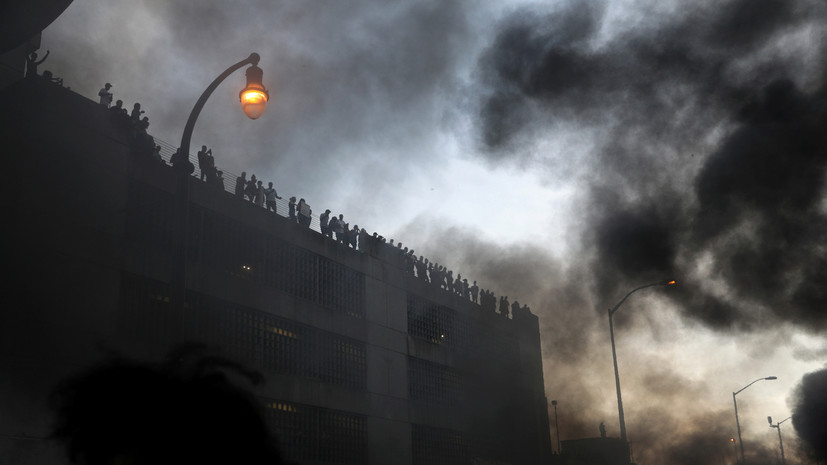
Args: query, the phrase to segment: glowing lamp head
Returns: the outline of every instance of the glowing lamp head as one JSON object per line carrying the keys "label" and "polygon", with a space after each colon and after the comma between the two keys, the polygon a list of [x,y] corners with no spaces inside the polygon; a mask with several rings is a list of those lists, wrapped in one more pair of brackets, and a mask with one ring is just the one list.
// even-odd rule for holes
{"label": "glowing lamp head", "polygon": [[675,280],[671,280],[666,283],[668,285],[672,285],[676,284],[676,281]]}
{"label": "glowing lamp head", "polygon": [[251,119],[257,119],[263,114],[269,97],[269,93],[264,87],[262,83],[263,71],[258,66],[254,65],[247,69],[246,73],[247,81],[247,85],[239,94],[240,99],[244,113]]}

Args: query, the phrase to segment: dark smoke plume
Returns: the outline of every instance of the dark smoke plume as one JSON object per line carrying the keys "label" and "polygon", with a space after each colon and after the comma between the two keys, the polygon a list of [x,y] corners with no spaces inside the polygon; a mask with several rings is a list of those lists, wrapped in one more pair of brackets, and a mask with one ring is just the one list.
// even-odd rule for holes
{"label": "dark smoke plume", "polygon": [[807,374],[803,378],[796,392],[796,404],[793,414],[793,425],[798,435],[806,445],[805,449],[812,458],[822,462],[827,460],[827,368],[819,371]]}
{"label": "dark smoke plume", "polygon": [[[629,29],[607,22],[605,9],[594,2],[575,2],[548,14],[524,9],[508,19],[479,64],[486,91],[477,122],[483,149],[492,162],[519,153],[540,124],[564,120],[603,130],[596,151],[585,160],[590,201],[582,256],[592,276],[595,292],[602,301],[643,283],[674,277],[683,285],[669,294],[686,313],[715,328],[747,330],[782,320],[820,329],[826,326],[827,291],[821,285],[827,278],[825,187],[827,109],[821,68],[808,67],[802,53],[790,53],[781,46],[794,32],[811,27],[825,38],[825,5],[807,1],[768,0],[754,1],[737,0],[686,8],[682,16],[664,18]],[[774,315],[775,319],[756,315],[756,310]],[[614,33],[608,40],[603,37],[610,28]]]}

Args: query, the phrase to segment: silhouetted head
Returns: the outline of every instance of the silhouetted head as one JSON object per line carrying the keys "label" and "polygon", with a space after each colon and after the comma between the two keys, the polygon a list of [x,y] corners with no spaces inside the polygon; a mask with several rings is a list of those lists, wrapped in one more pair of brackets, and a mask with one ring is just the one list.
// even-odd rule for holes
{"label": "silhouetted head", "polygon": [[328,209],[326,209],[325,212],[327,214],[331,213],[332,212]]}
{"label": "silhouetted head", "polygon": [[283,464],[274,439],[264,422],[258,402],[251,393],[234,385],[227,376],[231,373],[255,384],[261,383],[264,377],[234,362],[215,356],[204,355],[203,347],[190,344],[172,352],[164,362],[156,364],[141,363],[124,359],[115,359],[80,374],[63,383],[52,395],[52,402],[57,411],[57,422],[53,436],[66,444],[70,461],[87,465],[213,463]]}
{"label": "silhouetted head", "polygon": [[257,183],[258,186],[261,187],[263,183],[261,183],[263,182],[259,180]]}
{"label": "silhouetted head", "polygon": [[268,182],[268,185],[271,189],[273,186],[273,182]]}
{"label": "silhouetted head", "polygon": [[292,202],[295,202],[296,198],[293,196],[292,198],[291,196],[289,200]]}
{"label": "silhouetted head", "polygon": [[343,214],[340,214],[338,218],[341,220],[343,220]]}
{"label": "silhouetted head", "polygon": [[246,178],[246,172],[242,172],[241,175],[242,178]]}
{"label": "silhouetted head", "polygon": [[138,109],[140,109],[141,106],[140,103],[135,103],[133,106],[133,108]]}
{"label": "silhouetted head", "polygon": [[206,151],[207,148],[206,145],[202,145],[202,151]]}

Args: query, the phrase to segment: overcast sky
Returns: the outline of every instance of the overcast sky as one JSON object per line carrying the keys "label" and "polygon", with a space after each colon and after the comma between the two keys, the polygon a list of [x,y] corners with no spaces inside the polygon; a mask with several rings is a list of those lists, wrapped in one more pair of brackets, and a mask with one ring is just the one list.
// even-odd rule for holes
{"label": "overcast sky", "polygon": [[[106,81],[128,108],[140,101],[150,120],[149,133],[177,147],[188,114],[203,89],[228,66],[257,51],[272,100],[262,118],[250,122],[237,105],[244,73],[233,74],[212,96],[197,122],[191,146],[212,146],[217,165],[232,177],[243,171],[274,183],[280,194],[305,198],[317,214],[328,208],[351,223],[392,238],[493,291],[526,304],[540,317],[547,398],[558,401],[561,440],[598,436],[598,423],[605,421],[610,436],[618,436],[617,409],[606,311],[636,286],[668,278],[679,280],[677,287],[651,287],[632,296],[614,318],[628,432],[638,464],[732,464],[734,450],[727,440],[736,434],[731,394],[757,378],[775,375],[779,380],[760,382],[737,396],[746,452],[776,458],[777,434],[765,421],[791,416],[797,387],[806,373],[825,369],[827,358],[827,190],[825,186],[827,108],[824,58],[827,46],[827,5],[818,0],[614,1],[285,1],[269,0],[227,1],[77,0],[43,34],[42,49],[52,52],[41,68],[52,71],[74,90],[93,99]],[[799,461],[793,427],[784,430],[787,460]]]}

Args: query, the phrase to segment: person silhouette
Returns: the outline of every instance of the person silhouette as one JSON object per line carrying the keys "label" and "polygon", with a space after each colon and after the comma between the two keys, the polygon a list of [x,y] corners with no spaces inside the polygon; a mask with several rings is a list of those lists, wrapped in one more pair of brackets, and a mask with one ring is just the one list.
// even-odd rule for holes
{"label": "person silhouette", "polygon": [[324,213],[321,214],[319,218],[320,228],[321,233],[323,236],[330,237],[329,219],[331,211],[327,208]]}
{"label": "person silhouette", "polygon": [[361,228],[355,224],[351,230],[349,236],[349,244],[355,251],[358,247],[358,244]]}
{"label": "person silhouette", "polygon": [[311,222],[311,215],[312,211],[310,207],[303,198],[300,199],[297,207],[298,217],[298,223],[303,226],[309,227]]}
{"label": "person silhouette", "polygon": [[141,109],[141,104],[136,102],[133,106],[132,112],[131,112],[130,116],[132,120],[136,125],[140,122],[141,116],[145,111]]}
{"label": "person silhouette", "polygon": [[197,152],[197,160],[198,166],[200,173],[200,180],[203,181],[207,178],[208,164],[207,158],[208,154],[212,152],[211,149],[207,149],[206,145],[202,145],[201,150]]}
{"label": "person silhouette", "polygon": [[606,438],[606,428],[604,422],[601,421],[599,426],[599,430],[601,437],[602,438]]}
{"label": "person silhouette", "polygon": [[27,56],[26,61],[26,70],[25,77],[32,77],[37,76],[37,67],[45,61],[49,54],[49,50],[48,49],[43,58],[39,61],[37,61],[37,56],[38,56],[36,52],[32,52]]}
{"label": "person silhouette", "polygon": [[258,180],[256,186],[256,191],[255,196],[254,203],[258,206],[265,208],[266,189],[263,186],[263,182],[260,180]]}
{"label": "person silhouette", "polygon": [[245,188],[245,193],[247,197],[250,202],[254,202],[256,195],[258,191],[257,184],[257,180],[255,174],[253,174],[247,184]]}
{"label": "person silhouette", "polygon": [[123,101],[121,100],[117,100],[115,105],[108,108],[110,109],[112,115],[121,116],[125,115],[126,111],[127,110],[123,108]]}
{"label": "person silhouette", "polygon": [[108,90],[113,86],[109,83],[106,83],[104,87],[100,90],[98,94],[100,98],[99,103],[108,109],[111,104],[113,98],[113,94]]}
{"label": "person silhouette", "polygon": [[224,180],[223,175],[223,171],[219,170],[215,167],[216,177],[216,186],[220,187],[221,191],[225,190]]}
{"label": "person silhouette", "polygon": [[336,236],[335,238],[338,242],[343,243],[345,238],[344,235],[346,224],[343,219],[343,214],[339,214],[338,218],[335,219],[335,223],[331,227]]}
{"label": "person silhouette", "polygon": [[246,176],[246,172],[242,172],[240,176],[236,180],[235,190],[235,194],[243,199],[245,188],[247,183]]}
{"label": "person silhouette", "polygon": [[65,380],[52,393],[50,399],[57,421],[50,437],[65,445],[69,462],[80,464],[158,464],[205,463],[284,464],[277,440],[266,424],[261,403],[250,389],[241,388],[232,378],[255,385],[264,383],[264,376],[231,360],[207,353],[202,345],[190,343],[173,349],[161,363],[143,363],[123,358],[113,358]]}
{"label": "person silhouette", "polygon": [[297,220],[296,215],[296,199],[293,195],[289,198],[288,207],[288,216],[290,220],[294,222]]}
{"label": "person silhouette", "polygon": [[276,199],[282,199],[282,197],[278,196],[276,189],[273,186],[273,182],[268,182],[268,188],[263,192],[265,193],[266,207],[268,211],[277,212],[277,208]]}

